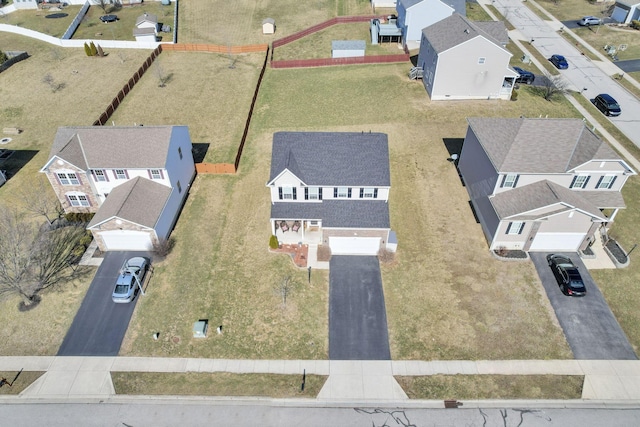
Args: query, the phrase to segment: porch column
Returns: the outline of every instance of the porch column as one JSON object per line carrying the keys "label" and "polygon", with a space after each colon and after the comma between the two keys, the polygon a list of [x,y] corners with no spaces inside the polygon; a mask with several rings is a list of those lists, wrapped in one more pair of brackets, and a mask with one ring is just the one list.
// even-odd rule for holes
{"label": "porch column", "polygon": [[305,220],[301,220],[301,241],[304,242],[304,236],[305,222],[306,222]]}
{"label": "porch column", "polygon": [[612,222],[617,214],[619,210],[619,208],[618,208],[614,209],[614,210],[612,214],[609,218],[609,222]]}
{"label": "porch column", "polygon": [[275,223],[274,219],[270,219],[272,235],[276,235],[275,224]]}

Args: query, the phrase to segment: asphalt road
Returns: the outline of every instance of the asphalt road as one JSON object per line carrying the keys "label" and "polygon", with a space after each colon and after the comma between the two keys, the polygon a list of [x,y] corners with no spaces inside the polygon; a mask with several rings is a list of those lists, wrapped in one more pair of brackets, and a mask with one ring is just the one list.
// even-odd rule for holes
{"label": "asphalt road", "polygon": [[640,59],[633,59],[635,60],[616,61],[615,64],[624,71],[627,72],[635,72],[640,71]]}
{"label": "asphalt road", "polygon": [[578,268],[585,284],[588,293],[583,297],[572,297],[566,296],[561,292],[556,280],[546,260],[547,253],[531,252],[530,256],[535,266],[562,329],[576,359],[587,360],[636,360],[637,358],[627,338],[607,304],[602,294],[578,255],[574,253],[562,253],[570,258]]}
{"label": "asphalt road", "polygon": [[[372,407],[354,407],[347,404],[343,406],[316,403],[309,399],[305,402],[280,399],[275,401],[242,399],[226,400],[211,400],[192,398],[143,397],[138,399],[132,398],[123,398],[118,402],[47,403],[5,402],[0,406],[0,426],[38,427],[65,427],[72,426],[95,427],[117,426],[124,427],[171,427],[180,426],[199,427],[220,426],[249,427],[257,426],[272,427],[304,426],[309,427],[344,426],[357,427],[452,427],[457,426],[512,427],[577,427],[640,426],[640,410],[636,407],[607,408],[596,404],[570,404],[560,407],[544,408],[540,402],[530,407],[527,401],[510,402],[516,407],[496,406],[498,402],[491,402],[486,406],[453,409],[442,409],[443,402],[412,402],[410,409],[395,405],[386,407],[382,402]],[[482,402],[471,402],[472,405],[482,405]]]}
{"label": "asphalt road", "polygon": [[329,360],[390,360],[390,350],[388,336],[386,313],[379,262],[376,256],[332,256],[330,263],[329,326]]}
{"label": "asphalt road", "polygon": [[77,313],[58,351],[58,356],[116,356],[120,349],[121,344],[127,330],[130,319],[140,294],[129,304],[114,304],[111,297],[120,268],[125,260],[134,256],[143,256],[150,257],[150,254],[143,252],[107,252],[102,263],[97,272]]}

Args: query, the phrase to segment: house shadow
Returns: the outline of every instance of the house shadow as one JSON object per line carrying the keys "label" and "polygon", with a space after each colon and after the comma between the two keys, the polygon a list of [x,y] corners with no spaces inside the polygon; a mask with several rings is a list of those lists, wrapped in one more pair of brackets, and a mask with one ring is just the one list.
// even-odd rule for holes
{"label": "house shadow", "polygon": [[209,148],[210,144],[208,143],[192,143],[192,151],[195,163],[203,163],[204,160]]}
{"label": "house shadow", "polygon": [[469,199],[468,203],[475,220],[476,223],[479,224],[480,224],[480,222],[473,205],[471,201]]}
{"label": "house shadow", "polygon": [[413,67],[417,66],[418,60],[418,55],[413,55],[410,57],[410,61]]}
{"label": "house shadow", "polygon": [[37,150],[9,150],[13,151],[8,157],[4,158],[0,158],[0,170],[6,170],[9,178],[16,175],[23,167],[33,159],[38,152]]}
{"label": "house shadow", "polygon": [[455,167],[462,186],[465,187],[465,183],[458,167],[459,157],[461,153],[464,140],[464,138],[443,138],[443,142],[449,154],[449,158],[447,160],[452,163]]}

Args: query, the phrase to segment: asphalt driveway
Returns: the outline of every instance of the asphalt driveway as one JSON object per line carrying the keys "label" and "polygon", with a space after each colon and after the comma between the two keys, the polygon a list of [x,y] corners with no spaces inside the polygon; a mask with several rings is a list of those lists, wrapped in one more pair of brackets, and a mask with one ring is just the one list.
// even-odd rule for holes
{"label": "asphalt driveway", "polygon": [[136,256],[145,256],[150,258],[150,254],[143,252],[107,252],[67,333],[58,351],[57,356],[117,356],[132,314],[140,294],[130,303],[124,304],[113,303],[111,297],[116,279],[124,260]]}
{"label": "asphalt driveway", "polygon": [[547,253],[535,253],[531,252],[530,256],[536,268],[545,290],[576,360],[636,360],[637,356],[627,338],[607,304],[602,294],[578,255],[574,253],[562,253],[570,258],[579,269],[588,293],[583,297],[572,297],[566,296],[561,292],[554,276],[546,260]]}
{"label": "asphalt driveway", "polygon": [[617,66],[626,72],[635,72],[640,71],[640,59],[634,59],[630,60],[616,61],[615,64]]}
{"label": "asphalt driveway", "polygon": [[330,263],[329,328],[329,360],[390,360],[390,353],[385,306],[379,262],[376,256],[332,256]]}

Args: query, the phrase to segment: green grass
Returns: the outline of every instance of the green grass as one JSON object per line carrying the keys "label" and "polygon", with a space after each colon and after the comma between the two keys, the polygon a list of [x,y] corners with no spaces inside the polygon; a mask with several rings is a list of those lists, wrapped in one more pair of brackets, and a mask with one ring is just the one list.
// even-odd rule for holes
{"label": "green grass", "polygon": [[501,399],[581,399],[584,376],[525,375],[478,375],[474,376],[452,375],[437,375],[421,377],[395,377],[411,399],[452,400]]}
{"label": "green grass", "polygon": [[[624,78],[617,78],[620,76],[616,75],[612,76],[616,81],[628,91],[633,94],[636,98],[640,99],[640,89]],[[635,73],[629,73],[629,76],[635,79],[637,82],[640,77],[640,72]]]}
{"label": "green grass", "polygon": [[[537,3],[545,9],[560,21],[575,20],[579,20],[581,17],[591,15],[598,17],[602,17],[606,16],[603,12],[613,3],[609,2],[593,2],[582,0],[537,0]],[[533,10],[537,9],[535,6],[527,4]]]}
{"label": "green grass", "polygon": [[[0,17],[0,24],[14,25],[40,32],[55,37],[61,37],[65,32],[81,8],[81,5],[65,7],[62,12],[58,12],[43,10],[18,10],[9,14],[4,15]],[[54,19],[46,18],[46,16],[54,13],[65,13],[69,16]],[[3,47],[4,50],[10,50],[4,47]]]}
{"label": "green grass", "polygon": [[472,21],[491,21],[492,19],[488,13],[484,9],[484,8],[477,3],[467,2],[466,5],[466,17]]}
{"label": "green grass", "polygon": [[302,375],[252,374],[210,373],[150,373],[128,372],[111,372],[116,394],[124,395],[171,395],[194,396],[241,396],[283,398],[316,398],[326,380],[326,376],[312,375],[306,375],[304,391],[301,390]]}
{"label": "green grass", "polygon": [[636,30],[615,28],[604,25],[605,26],[580,28],[573,30],[575,34],[580,37],[596,49],[606,56],[604,45],[611,45],[618,46],[626,44],[627,48],[622,51],[620,50],[615,53],[619,60],[636,59],[640,58],[640,31]]}
{"label": "green grass", "polygon": [[21,371],[23,372],[13,371],[9,372],[5,371],[0,371],[0,378],[6,378],[9,382],[13,382],[11,386],[7,385],[0,387],[0,396],[5,395],[17,395],[24,391],[31,384],[44,374],[44,372],[38,371]]}

